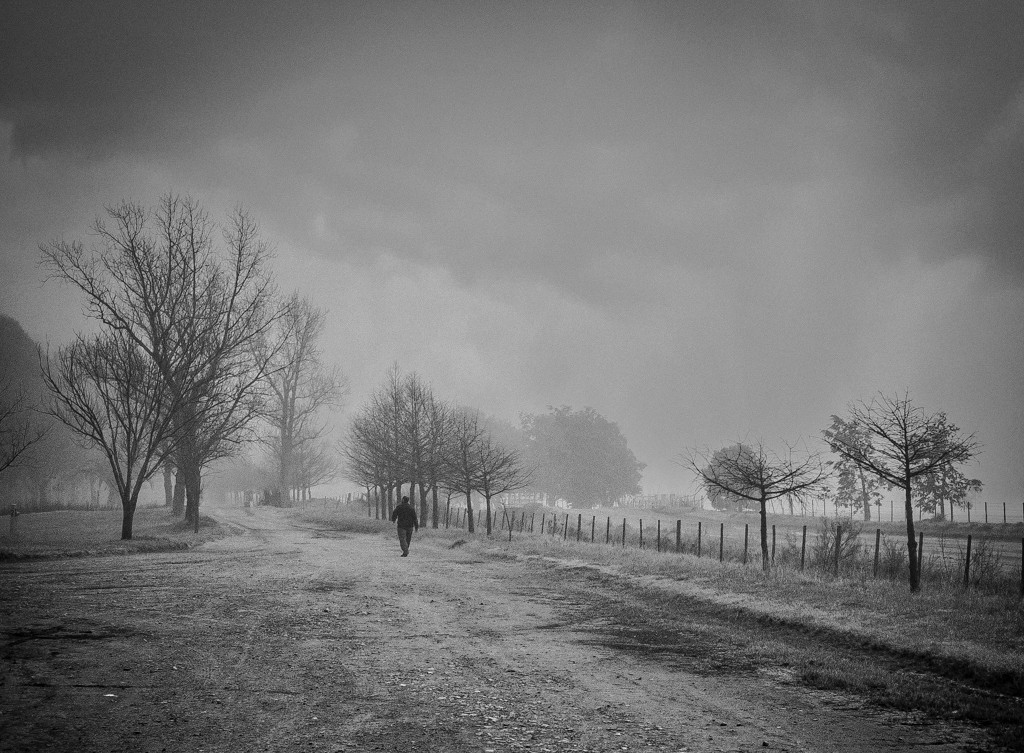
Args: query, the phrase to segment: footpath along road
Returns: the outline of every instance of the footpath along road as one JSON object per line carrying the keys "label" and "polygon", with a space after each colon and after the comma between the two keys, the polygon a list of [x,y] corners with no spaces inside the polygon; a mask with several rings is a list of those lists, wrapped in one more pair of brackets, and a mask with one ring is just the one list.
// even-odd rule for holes
{"label": "footpath along road", "polygon": [[377,534],[350,534],[314,528],[271,508],[214,512],[231,535],[186,552],[4,563],[0,568],[1,632],[0,751],[440,751],[463,752],[686,751],[901,751],[923,746],[938,753],[976,749],[981,733],[962,726],[926,724],[904,714],[880,711],[844,695],[819,692],[786,682],[785,673],[739,661],[734,645],[714,638],[723,626],[691,625],[668,654],[620,619],[631,612],[629,590],[586,568],[504,558],[420,532],[409,558],[400,558],[397,540]]}

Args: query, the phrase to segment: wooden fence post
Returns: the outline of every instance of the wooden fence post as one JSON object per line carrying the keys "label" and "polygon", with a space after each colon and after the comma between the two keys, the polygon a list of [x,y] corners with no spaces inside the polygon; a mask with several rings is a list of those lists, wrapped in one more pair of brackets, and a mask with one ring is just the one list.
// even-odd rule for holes
{"label": "wooden fence post", "polygon": [[591,538],[591,543],[594,543],[595,535],[596,515],[592,515]]}
{"label": "wooden fence post", "polygon": [[719,555],[720,563],[724,561],[724,522],[720,524],[720,550]]}
{"label": "wooden fence post", "polygon": [[542,534],[546,533],[545,522],[546,513],[542,511],[542,514],[541,529]]}
{"label": "wooden fence post", "polygon": [[803,571],[805,566],[806,538],[807,536],[807,525],[805,524],[802,528],[801,560],[800,570]]}
{"label": "wooden fence post", "polygon": [[841,542],[841,534],[842,528],[841,524],[837,524],[836,529],[835,555],[834,570],[834,576],[839,578],[840,566]]}
{"label": "wooden fence post", "polygon": [[531,521],[530,532],[531,534],[535,532],[535,527],[534,529],[535,521],[535,511],[534,511],[531,516]]}
{"label": "wooden fence post", "polygon": [[576,534],[576,541],[579,542],[581,536],[582,518],[582,514],[578,513],[577,527]]}
{"label": "wooden fence post", "polygon": [[1003,509],[1003,523],[1006,524],[1007,522],[1006,504],[1005,501],[1002,503]]}
{"label": "wooden fence post", "polygon": [[643,523],[642,519],[639,519],[639,548],[642,549],[644,548],[643,539]]}
{"label": "wooden fence post", "polygon": [[702,523],[700,520],[698,523],[697,550],[697,557],[699,558],[701,557],[702,541]]}
{"label": "wooden fence post", "polygon": [[964,583],[964,589],[969,588],[970,569],[972,542],[972,536],[968,533],[965,562]]}
{"label": "wooden fence post", "polygon": [[677,519],[676,528],[676,551],[678,554],[681,550],[681,520]]}
{"label": "wooden fence post", "polygon": [[610,544],[610,516],[607,516],[606,525],[606,544]]}
{"label": "wooden fence post", "polygon": [[987,525],[989,521],[988,516],[988,509],[987,500],[985,500],[984,503],[984,516],[985,524]]}
{"label": "wooden fence post", "polygon": [[567,512],[566,515],[563,528],[563,540],[567,540],[567,527],[569,518],[569,514]]}
{"label": "wooden fence post", "polygon": [[625,516],[623,520],[622,531],[622,547],[625,548],[626,536],[626,521]]}
{"label": "wooden fence post", "polygon": [[874,556],[873,578],[878,578],[879,562],[880,542],[881,532],[880,528],[876,528],[876,536]]}
{"label": "wooden fence post", "polygon": [[776,526],[774,523],[772,526],[772,535],[771,558],[771,562],[774,563],[776,548]]}
{"label": "wooden fence post", "polygon": [[745,524],[744,540],[743,561],[743,565],[747,565],[748,553],[749,529],[749,524]]}

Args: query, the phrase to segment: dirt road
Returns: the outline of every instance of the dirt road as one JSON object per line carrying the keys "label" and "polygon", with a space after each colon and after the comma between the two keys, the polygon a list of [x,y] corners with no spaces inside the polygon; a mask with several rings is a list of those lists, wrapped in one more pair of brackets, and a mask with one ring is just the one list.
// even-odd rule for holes
{"label": "dirt road", "polygon": [[5,564],[0,569],[3,686],[0,698],[0,750],[7,751],[821,751],[897,751],[924,745],[936,752],[975,750],[982,737],[969,728],[921,723],[906,715],[877,711],[845,696],[816,692],[786,682],[785,670],[750,665],[736,649],[737,638],[699,620],[678,626],[670,651],[633,619],[629,588],[589,569],[496,558],[469,545],[453,547],[426,532],[414,540],[412,556],[401,559],[391,538],[302,528],[276,509],[262,508],[217,514],[233,535],[187,552]]}

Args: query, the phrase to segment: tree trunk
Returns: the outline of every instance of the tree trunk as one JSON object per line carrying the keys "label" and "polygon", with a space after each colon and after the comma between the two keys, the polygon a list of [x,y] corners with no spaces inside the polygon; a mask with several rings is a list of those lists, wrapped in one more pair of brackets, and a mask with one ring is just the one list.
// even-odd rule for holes
{"label": "tree trunk", "polygon": [[122,513],[122,525],[121,540],[131,540],[132,536],[133,523],[133,519],[137,503],[137,496],[126,495],[121,497]]}
{"label": "tree trunk", "polygon": [[420,524],[426,527],[428,516],[428,498],[427,491],[428,487],[425,480],[420,480]]}
{"label": "tree trunk", "polygon": [[760,501],[760,532],[762,559],[762,566],[763,572],[768,573],[770,570],[770,559],[767,534],[767,517],[766,500],[763,496]]}
{"label": "tree trunk", "polygon": [[466,492],[467,502],[467,507],[468,533],[474,533],[475,529],[474,522],[474,517],[472,504],[471,489],[467,488]]}
{"label": "tree trunk", "polygon": [[185,511],[185,488],[184,475],[180,469],[176,467],[173,492],[172,507],[172,515],[176,517],[181,517]]}
{"label": "tree trunk", "polygon": [[439,513],[438,488],[436,483],[432,485],[431,493],[432,499],[432,527],[436,529],[440,526],[438,521]]}
{"label": "tree trunk", "polygon": [[905,510],[908,545],[910,588],[912,592],[920,591],[920,578],[919,555],[917,548],[917,542],[914,528],[913,513],[911,498],[911,482],[909,476],[905,481]]}
{"label": "tree trunk", "polygon": [[870,504],[870,498],[867,490],[865,477],[864,474],[863,469],[858,468],[858,473],[862,489],[862,502],[864,510],[864,521],[871,521]]}
{"label": "tree trunk", "polygon": [[172,469],[169,463],[164,463],[163,468],[163,482],[165,494],[165,507],[172,507],[173,503],[173,474]]}
{"label": "tree trunk", "polygon": [[186,506],[185,504],[185,517],[186,521],[198,527],[199,515],[199,509],[201,489],[201,468],[192,464],[190,464],[183,469],[184,473]]}

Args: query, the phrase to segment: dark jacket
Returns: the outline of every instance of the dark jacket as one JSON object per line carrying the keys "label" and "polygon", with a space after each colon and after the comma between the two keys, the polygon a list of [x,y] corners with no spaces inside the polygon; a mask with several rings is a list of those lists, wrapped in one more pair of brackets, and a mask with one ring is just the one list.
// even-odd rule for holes
{"label": "dark jacket", "polygon": [[391,516],[391,521],[397,521],[397,527],[402,528],[414,528],[418,530],[418,520],[415,510],[411,504],[405,503],[400,503],[394,510]]}

